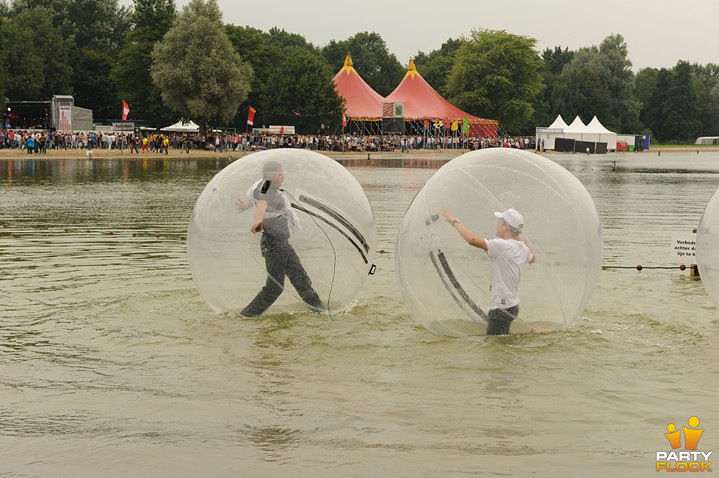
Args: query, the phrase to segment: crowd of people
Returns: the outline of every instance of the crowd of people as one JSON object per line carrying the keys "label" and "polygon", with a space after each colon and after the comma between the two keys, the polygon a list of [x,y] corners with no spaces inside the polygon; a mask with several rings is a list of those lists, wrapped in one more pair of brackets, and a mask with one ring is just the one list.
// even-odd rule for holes
{"label": "crowd of people", "polygon": [[152,132],[71,132],[20,130],[0,130],[0,149],[6,148],[22,150],[30,154],[44,154],[51,150],[104,149],[128,150],[129,154],[151,153],[168,154],[170,149],[189,154],[191,150],[209,150],[218,152],[233,151],[250,151],[279,148],[299,148],[323,151],[347,151],[362,152],[428,150],[448,149],[473,150],[491,147],[507,147],[523,149],[535,149],[534,137],[483,137],[451,136],[356,134],[332,135],[298,135],[219,133],[210,132],[202,138],[198,133]]}

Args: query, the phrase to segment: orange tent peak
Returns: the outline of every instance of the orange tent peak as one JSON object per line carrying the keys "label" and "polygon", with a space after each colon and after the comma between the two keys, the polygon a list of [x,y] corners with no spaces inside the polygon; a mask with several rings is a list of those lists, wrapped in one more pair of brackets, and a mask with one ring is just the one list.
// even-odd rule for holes
{"label": "orange tent peak", "polygon": [[353,62],[351,57],[349,53],[348,53],[344,61],[344,65],[342,69],[342,71],[347,72],[345,73],[349,75],[354,70],[353,66]]}
{"label": "orange tent peak", "polygon": [[418,73],[414,62],[413,59],[410,59],[405,77],[405,78],[410,75],[413,80]]}

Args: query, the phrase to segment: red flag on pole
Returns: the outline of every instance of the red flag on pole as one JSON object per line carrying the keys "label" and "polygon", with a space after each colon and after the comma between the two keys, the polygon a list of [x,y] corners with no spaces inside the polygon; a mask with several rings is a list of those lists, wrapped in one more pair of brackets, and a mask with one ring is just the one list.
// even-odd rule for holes
{"label": "red flag on pole", "polygon": [[342,126],[345,127],[347,126],[347,119],[344,112],[342,114]]}
{"label": "red flag on pole", "polygon": [[247,122],[250,125],[254,125],[254,118],[256,111],[257,110],[250,106],[249,109],[248,117]]}
{"label": "red flag on pole", "polygon": [[123,100],[122,101],[123,108],[122,115],[122,121],[126,121],[127,119],[127,117],[130,111],[129,105]]}

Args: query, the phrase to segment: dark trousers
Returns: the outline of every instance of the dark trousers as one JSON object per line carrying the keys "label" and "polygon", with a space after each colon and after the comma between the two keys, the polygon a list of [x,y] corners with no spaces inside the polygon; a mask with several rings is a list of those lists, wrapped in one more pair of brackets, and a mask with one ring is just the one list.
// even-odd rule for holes
{"label": "dark trousers", "polygon": [[315,308],[323,308],[322,303],[317,293],[312,287],[311,281],[293,248],[286,239],[276,239],[264,233],[261,239],[261,249],[266,265],[268,275],[265,285],[251,302],[240,313],[245,316],[258,316],[265,312],[277,299],[282,293],[286,276],[297,291],[303,301]]}
{"label": "dark trousers", "polygon": [[493,309],[490,309],[488,313],[488,318],[487,335],[507,335],[510,329],[511,323],[518,315],[519,311],[519,305],[504,309],[497,308]]}

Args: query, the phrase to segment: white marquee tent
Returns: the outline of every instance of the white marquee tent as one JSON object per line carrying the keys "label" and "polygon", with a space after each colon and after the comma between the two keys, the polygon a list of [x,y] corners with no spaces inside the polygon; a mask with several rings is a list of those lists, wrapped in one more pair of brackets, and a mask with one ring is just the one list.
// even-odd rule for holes
{"label": "white marquee tent", "polygon": [[585,125],[579,116],[575,117],[571,124],[567,125],[559,114],[554,122],[548,128],[536,128],[537,141],[543,140],[543,149],[551,150],[555,149],[555,138],[566,138],[573,139],[577,141],[584,141],[598,143],[607,143],[607,150],[616,150],[617,134],[605,128],[595,116],[589,124]]}
{"label": "white marquee tent", "polygon": [[555,137],[564,138],[564,131],[567,126],[561,115],[558,115],[554,122],[549,127],[543,128],[536,128],[536,138],[537,144],[541,144],[542,149],[554,150]]}
{"label": "white marquee tent", "polygon": [[549,127],[549,129],[560,129],[564,130],[568,126],[564,120],[563,121],[563,119],[561,115],[562,114],[558,115],[554,122]]}
{"label": "white marquee tent", "polygon": [[591,139],[588,141],[601,142],[606,142],[608,151],[616,149],[617,139],[617,133],[611,131],[602,125],[595,115],[592,120],[587,125],[587,134],[594,136],[597,139]]}
{"label": "white marquee tent", "polygon": [[584,124],[579,116],[576,116],[572,123],[564,129],[564,137],[581,141],[584,141],[583,136],[587,129],[586,125]]}
{"label": "white marquee tent", "polygon": [[189,132],[187,133],[195,132],[199,132],[199,126],[191,120],[185,122],[181,120],[176,123],[167,127],[161,129],[161,131],[166,132]]}

